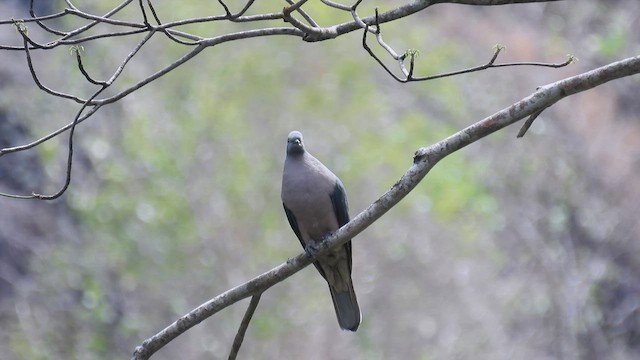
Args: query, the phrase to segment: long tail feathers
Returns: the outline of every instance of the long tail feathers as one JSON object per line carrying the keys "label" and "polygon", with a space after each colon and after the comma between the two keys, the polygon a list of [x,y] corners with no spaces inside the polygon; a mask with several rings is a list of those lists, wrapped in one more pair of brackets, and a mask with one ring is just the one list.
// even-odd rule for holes
{"label": "long tail feathers", "polygon": [[349,281],[348,289],[342,291],[338,291],[330,285],[329,286],[337,318],[340,328],[344,330],[355,331],[358,329],[361,321],[361,314],[352,283]]}

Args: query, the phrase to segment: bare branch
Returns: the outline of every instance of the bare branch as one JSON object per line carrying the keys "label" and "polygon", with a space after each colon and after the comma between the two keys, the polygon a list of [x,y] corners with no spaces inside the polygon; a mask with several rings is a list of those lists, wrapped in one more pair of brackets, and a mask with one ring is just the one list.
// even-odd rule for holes
{"label": "bare branch", "polygon": [[288,16],[291,12],[296,11],[302,7],[308,0],[300,0],[297,2],[290,1],[289,3],[292,4],[288,7],[285,7],[283,10],[283,14],[284,12],[285,16]]}
{"label": "bare branch", "polygon": [[103,81],[99,81],[95,80],[88,74],[83,65],[81,56],[80,54],[83,50],[82,46],[74,46],[69,50],[73,53],[75,53],[78,66],[79,69],[84,76],[87,81],[95,85],[99,85],[103,86],[107,85],[107,83]]}
{"label": "bare branch", "polygon": [[66,32],[56,30],[51,28],[47,26],[39,19],[37,17],[35,14],[34,7],[34,0],[31,0],[30,3],[29,13],[31,17],[36,23],[39,27],[45,30],[45,31],[55,35],[63,36],[67,34]]}
{"label": "bare branch", "polygon": [[92,20],[99,23],[103,23],[116,26],[129,27],[141,29],[145,29],[148,27],[144,24],[127,21],[112,19],[102,16],[98,16],[81,11],[77,9],[73,8],[74,9],[67,9],[64,11],[68,14],[74,15],[80,18],[88,20]]}
{"label": "bare branch", "polygon": [[77,8],[72,4],[70,0],[65,0],[65,1],[67,4],[71,9],[76,9],[77,11]]}
{"label": "bare branch", "polygon": [[[351,11],[352,7],[341,4],[328,0],[321,0],[322,3],[330,7],[345,11]],[[358,1],[358,5],[360,2],[362,1]]]}
{"label": "bare branch", "polygon": [[[188,37],[185,35],[192,35],[165,28],[159,28],[168,38],[177,43],[190,46],[197,45],[199,38],[192,39],[192,41],[185,41],[180,39],[173,34],[175,33],[179,36],[183,36]],[[157,25],[161,27],[162,23],[150,0],[147,0],[147,3]],[[143,15],[145,25],[150,28],[153,26],[148,22],[142,1],[140,0],[140,5],[141,11]]]}
{"label": "bare branch", "polygon": [[65,193],[69,186],[71,181],[71,175],[73,160],[73,145],[75,130],[79,119],[87,106],[87,103],[96,97],[103,91],[107,88],[106,84],[97,91],[91,97],[80,109],[75,117],[69,132],[68,149],[67,164],[65,177],[65,181],[62,187],[55,193],[51,195],[44,195],[33,192],[33,197],[41,200],[53,200],[58,198]]}
{"label": "bare branch", "polygon": [[523,66],[533,66],[544,67],[559,68],[567,66],[573,63],[576,59],[572,55],[568,55],[568,59],[561,63],[524,62],[517,62],[494,64],[495,61],[500,51],[500,47],[498,47],[490,61],[486,64],[467,69],[434,75],[421,77],[407,77],[406,81],[424,81],[447,77],[479,71],[491,68]]}
{"label": "bare branch", "polygon": [[[68,151],[66,171],[64,184],[57,192],[51,195],[45,195],[34,192],[30,195],[19,195],[0,193],[0,196],[5,197],[21,199],[53,200],[59,198],[69,187],[71,180],[71,175],[73,160],[73,153],[74,135],[77,124],[87,106],[87,103],[91,101],[109,86],[104,85],[97,91],[90,98],[80,109],[75,117],[73,122],[70,128],[68,144]],[[0,156],[4,153],[0,152]]]}
{"label": "bare branch", "polygon": [[56,91],[48,87],[41,83],[38,77],[34,66],[32,60],[29,48],[28,43],[34,44],[28,36],[26,27],[21,27],[20,25],[16,25],[20,34],[23,38],[23,48],[25,52],[28,66],[31,75],[34,81],[39,88],[45,92],[51,95],[72,100],[79,103],[84,103],[85,101],[75,96],[68,94]]}
{"label": "bare branch", "polygon": [[283,8],[282,16],[283,20],[291,24],[296,28],[300,30],[305,33],[305,37],[313,37],[322,36],[323,32],[322,28],[307,25],[296,19],[295,17],[291,16],[291,12],[296,10],[303,3],[308,0],[301,0],[301,1],[289,7]]}
{"label": "bare branch", "polygon": [[223,6],[225,10],[227,15],[227,19],[231,20],[235,20],[239,18],[247,12],[250,7],[254,4],[255,0],[251,0],[247,1],[245,5],[238,13],[234,14],[231,13],[226,5],[220,0],[218,0],[221,5]]}
{"label": "bare branch", "polygon": [[530,115],[528,119],[525,122],[519,131],[516,137],[519,138],[523,137],[526,133],[532,124],[533,122],[546,108],[544,108]]}
{"label": "bare branch", "polygon": [[[469,73],[485,70],[490,68],[524,66],[533,66],[558,68],[567,66],[575,61],[575,57],[568,55],[568,59],[564,62],[560,63],[524,62],[517,62],[494,64],[498,56],[504,47],[496,44],[494,53],[489,61],[485,64],[470,68],[428,76],[418,77],[413,76],[414,65],[415,58],[417,54],[415,50],[409,50],[402,56],[398,56],[397,60],[399,61],[401,69],[406,77],[402,78],[394,74],[392,70],[388,68],[384,62],[379,58],[367,44],[367,35],[369,27],[367,26],[363,32],[362,45],[369,55],[375,59],[378,64],[382,66],[386,72],[399,82],[404,83],[418,81],[425,81],[454,76]],[[410,70],[407,70],[404,64],[407,55],[409,55],[410,61]]]}
{"label": "bare branch", "polygon": [[[63,127],[39,139],[28,144],[7,148],[0,149],[0,157],[4,155],[12,153],[31,149],[67,131],[73,126],[74,122],[71,122]],[[102,105],[97,105],[92,108],[86,113],[80,117],[75,122],[77,125],[90,117],[102,107]]]}
{"label": "bare branch", "polygon": [[[102,18],[107,19],[114,15],[126,7],[132,0],[125,0],[124,2],[114,8],[99,19],[97,19],[88,24],[68,33],[60,39],[63,40],[73,37],[82,33],[92,28],[98,24],[104,21]],[[73,6],[74,11],[79,11],[74,7]],[[69,3],[70,7],[72,5]]]}
{"label": "bare branch", "polygon": [[261,293],[260,293],[253,296],[242,320],[239,328],[234,340],[228,359],[232,360],[236,359],[238,353],[241,346],[247,329],[251,319],[260,301]]}
{"label": "bare branch", "polygon": [[[305,12],[300,6],[296,10],[311,26],[315,27],[319,27],[319,26],[312,17]],[[285,0],[291,5],[295,5],[296,3],[295,4],[293,0]],[[290,8],[289,7],[289,12],[291,12]]]}
{"label": "bare branch", "polygon": [[[440,160],[474,142],[524,118],[551,106],[563,98],[595,87],[609,81],[640,73],[640,56],[620,61],[541,87],[531,95],[504,109],[430,146],[418,149],[414,154],[413,163],[402,177],[383,195],[345,225],[318,244],[317,257],[325,254],[332,248],[342,245],[359,234],[392,208],[416,187],[428,173]],[[223,309],[245,298],[261,293],[307,266],[314,260],[303,252],[269,271],[227,291],[199,306],[138,346],[133,355],[132,360],[147,359],[157,351],[182,333]]]}
{"label": "bare branch", "polygon": [[153,81],[165,75],[194,57],[203,50],[208,47],[214,46],[225,42],[256,37],[276,35],[293,35],[302,36],[303,34],[296,29],[288,28],[268,28],[264,29],[252,30],[228,34],[212,38],[205,39],[199,42],[198,46],[171,64],[146,78],[115,95],[111,97],[100,100],[93,101],[90,105],[103,105],[115,102]]}
{"label": "bare branch", "polygon": [[[364,30],[362,42],[363,47],[367,52],[389,74],[396,80],[402,83],[416,81],[425,81],[479,71],[495,67],[532,66],[536,66],[557,68],[566,66],[575,61],[574,56],[569,55],[569,59],[565,62],[560,64],[553,64],[537,62],[522,62],[495,64],[496,59],[504,47],[500,45],[496,45],[494,54],[491,59],[487,64],[467,69],[451,72],[421,77],[414,77],[415,63],[415,59],[418,54],[418,50],[408,50],[402,55],[398,55],[397,52],[382,39],[381,28],[381,17],[376,7],[375,12],[375,30],[358,17],[356,10],[361,1],[359,0],[350,8],[346,8],[342,5],[334,3],[328,0],[322,1],[329,4],[333,7],[350,12],[356,23]],[[405,77],[401,78],[395,75],[373,51],[367,44],[367,32],[375,33],[378,44],[389,53],[394,60],[398,61],[400,69]],[[410,69],[406,68],[405,61],[408,56],[410,60]]]}

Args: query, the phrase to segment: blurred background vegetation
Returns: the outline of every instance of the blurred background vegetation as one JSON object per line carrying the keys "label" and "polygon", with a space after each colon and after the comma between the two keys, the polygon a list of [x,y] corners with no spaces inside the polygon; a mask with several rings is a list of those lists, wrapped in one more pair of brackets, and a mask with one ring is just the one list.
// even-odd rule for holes
{"label": "blurred background vegetation", "polygon": [[[302,251],[282,212],[279,195],[286,134],[296,128],[304,133],[308,149],[342,178],[354,216],[389,188],[410,165],[414,150],[436,141],[530,94],[536,87],[640,52],[640,3],[636,0],[596,0],[487,7],[437,5],[406,19],[383,25],[384,39],[397,50],[419,49],[418,75],[443,72],[486,63],[496,42],[508,47],[502,60],[563,62],[569,52],[581,61],[565,69],[507,68],[423,83],[398,84],[361,49],[361,31],[320,43],[306,43],[295,37],[261,38],[227,43],[208,49],[179,69],[106,108],[78,128],[73,186],[59,201],[43,202],[0,199],[0,345],[2,359],[128,359],[135,346],[202,302],[271,268]],[[442,161],[408,198],[354,240],[354,283],[365,319],[355,334],[339,331],[324,281],[311,266],[264,294],[239,355],[246,359],[636,359],[640,357],[640,98],[640,79],[636,75],[566,99],[541,115],[525,138],[516,140],[517,125],[483,140]],[[22,52],[0,53],[0,147],[24,144],[70,122],[79,106],[41,93],[33,84]],[[62,183],[66,154],[66,134],[29,151],[0,158],[0,192],[54,192]],[[242,302],[198,325],[155,355],[154,359],[225,359],[247,302]],[[67,48],[33,53],[41,81],[67,92],[91,93]],[[120,90],[180,57],[188,49],[158,35],[132,63],[117,86]],[[84,62],[95,78],[109,77],[138,39],[105,39],[85,45]],[[159,16],[166,21],[223,12],[215,2],[156,3]],[[310,1],[307,9],[322,26],[350,20],[345,15]],[[247,28],[252,25],[217,23],[187,28],[206,37]],[[2,19],[28,17],[26,1],[0,1]],[[394,8],[404,1],[364,1],[359,14]],[[116,1],[77,1],[76,5],[92,13],[105,13]],[[22,44],[12,26],[0,27],[2,44]],[[39,15],[64,8],[64,1],[39,2]],[[259,2],[254,11],[280,10],[285,2]],[[54,26],[70,29],[79,24],[67,18]],[[137,19],[136,5],[121,15]]]}

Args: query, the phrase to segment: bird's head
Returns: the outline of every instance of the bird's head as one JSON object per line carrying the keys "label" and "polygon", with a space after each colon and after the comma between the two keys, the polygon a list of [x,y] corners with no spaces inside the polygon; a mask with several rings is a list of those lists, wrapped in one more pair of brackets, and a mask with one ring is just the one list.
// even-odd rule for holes
{"label": "bird's head", "polygon": [[301,154],[305,152],[303,141],[303,135],[298,131],[293,131],[289,133],[287,141],[287,154]]}

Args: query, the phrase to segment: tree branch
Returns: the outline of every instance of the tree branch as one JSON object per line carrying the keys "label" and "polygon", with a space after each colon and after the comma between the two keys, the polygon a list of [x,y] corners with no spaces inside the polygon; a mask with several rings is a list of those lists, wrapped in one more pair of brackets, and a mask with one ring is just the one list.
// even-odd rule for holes
{"label": "tree branch", "polygon": [[[383,195],[345,225],[319,244],[317,257],[327,253],[329,249],[340,246],[360,233],[392,208],[416,187],[428,173],[440,160],[474,142],[524,118],[551,106],[563,98],[595,87],[609,81],[640,73],[640,55],[613,63],[539,88],[536,92],[512,105],[430,146],[418,149],[415,153],[413,163],[402,177]],[[172,340],[192,327],[225,308],[247,297],[259,294],[309,265],[313,260],[303,252],[271,270],[225,292],[197,307],[137,347],[132,358],[133,360],[147,359]]]}
{"label": "tree branch", "polygon": [[241,346],[247,329],[251,319],[260,301],[261,293],[258,293],[252,297],[249,305],[242,320],[239,328],[234,340],[228,359],[232,360],[236,359],[238,353]]}

